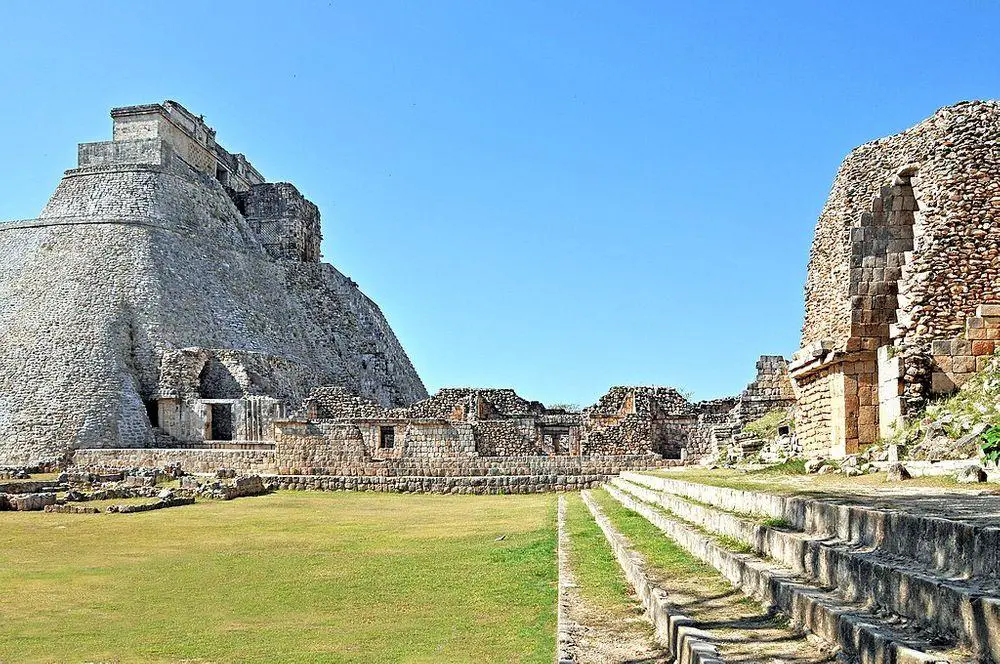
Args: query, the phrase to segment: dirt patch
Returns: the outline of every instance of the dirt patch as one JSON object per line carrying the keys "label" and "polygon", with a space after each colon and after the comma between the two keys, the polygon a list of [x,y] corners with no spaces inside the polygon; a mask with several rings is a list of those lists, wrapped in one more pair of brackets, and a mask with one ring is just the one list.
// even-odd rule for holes
{"label": "dirt patch", "polygon": [[559,554],[560,650],[563,657],[567,656],[579,664],[665,664],[671,660],[664,649],[655,641],[652,624],[645,616],[641,604],[630,588],[629,592],[632,602],[631,613],[610,612],[595,606],[581,595],[570,562],[568,553],[572,544],[564,525],[564,508],[561,500],[559,527]]}

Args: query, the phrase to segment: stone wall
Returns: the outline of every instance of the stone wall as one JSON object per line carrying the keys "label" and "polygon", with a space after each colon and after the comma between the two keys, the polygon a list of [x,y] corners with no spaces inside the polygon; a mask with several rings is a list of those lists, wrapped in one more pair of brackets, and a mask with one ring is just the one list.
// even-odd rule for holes
{"label": "stone wall", "polygon": [[263,473],[276,471],[275,453],[271,450],[170,449],[150,449],[121,448],[117,449],[77,449],[72,458],[73,467],[80,469],[118,469],[141,468],[162,468],[177,464],[187,472],[211,473],[221,468],[225,468],[247,473]]}
{"label": "stone wall", "polygon": [[794,405],[796,399],[788,371],[788,363],[783,356],[761,356],[756,365],[756,376],[754,381],[750,383],[738,397],[733,416],[742,426],[759,418],[777,408],[788,408]]}
{"label": "stone wall", "polygon": [[776,409],[792,409],[795,404],[795,396],[788,370],[788,362],[782,356],[760,356],[757,362],[755,379],[736,397],[704,401],[694,404],[694,409],[697,414],[697,422],[690,430],[685,458],[691,463],[714,457],[738,444],[740,451],[753,447],[744,440],[737,440],[746,425]]}
{"label": "stone wall", "polygon": [[[858,147],[844,160],[816,228],[806,283],[806,307],[801,346],[793,372],[801,395],[844,382],[845,392],[828,394],[838,414],[819,438],[831,437],[833,454],[841,454],[876,440],[879,430],[886,431],[879,414],[899,418],[922,408],[932,388],[932,341],[956,338],[978,305],[1000,303],[1000,225],[993,222],[1000,209],[1000,155],[994,147],[1000,134],[1000,102],[965,102],[941,109],[935,115],[905,132]],[[829,364],[829,374],[842,373],[843,381],[813,380],[809,373]],[[798,419],[809,428],[824,427],[805,410]],[[857,407],[852,400],[852,379],[859,382]],[[878,350],[891,345],[892,352],[882,351],[886,362],[878,362]],[[842,370],[831,365],[843,362],[855,365]],[[869,388],[877,394],[868,399]]]}
{"label": "stone wall", "polygon": [[[665,468],[681,465],[681,460],[663,459],[652,455],[622,456],[547,457],[535,456],[511,457],[469,457],[465,456],[389,459],[383,460],[327,457],[329,465],[323,468],[305,466],[280,467],[277,453],[272,450],[157,449],[89,449],[76,451],[72,466],[79,470],[179,467],[186,472],[211,473],[224,468],[246,473],[274,474],[280,477],[300,475],[351,477],[445,478],[460,477],[545,476],[616,475],[625,470]],[[292,460],[287,456],[280,464]],[[309,462],[318,457],[309,457]]]}
{"label": "stone wall", "polygon": [[546,454],[539,437],[538,428],[535,420],[531,418],[519,418],[515,419],[487,420],[477,422],[470,426],[474,434],[475,444],[474,451],[483,456],[522,456]]}
{"label": "stone wall", "polygon": [[[581,414],[547,410],[541,403],[524,400],[511,389],[447,388],[426,399],[405,407],[385,408],[367,399],[360,398],[341,388],[323,387],[313,391],[296,414],[299,418],[312,423],[346,423],[370,432],[366,437],[370,453],[384,457],[436,456],[453,454],[499,456],[579,454]],[[388,427],[394,427],[396,445],[390,450],[379,450],[375,434]],[[649,450],[649,442],[635,449],[637,453]]]}
{"label": "stone wall", "polygon": [[653,453],[669,458],[681,458],[688,445],[689,432],[697,423],[697,414],[692,404],[672,387],[639,387],[617,386],[612,388],[593,406],[584,410],[583,427],[581,434],[581,448],[583,454],[606,454],[611,455]]}
{"label": "stone wall", "polygon": [[948,394],[958,389],[975,373],[985,370],[1000,343],[1000,305],[979,305],[974,316],[967,317],[963,333],[951,339],[934,340],[931,346],[932,374],[930,390],[933,395],[941,395]]}
{"label": "stone wall", "polygon": [[727,398],[704,401],[695,404],[698,415],[697,424],[689,434],[686,458],[687,462],[696,462],[708,458],[714,458],[727,443],[735,433],[739,432],[741,425],[731,416],[739,401],[736,397]]}
{"label": "stone wall", "polygon": [[252,186],[248,191],[237,197],[238,206],[261,241],[266,251],[275,259],[317,263],[320,259],[320,246],[322,238],[319,209],[304,198],[294,186],[288,183],[266,183]]}
{"label": "stone wall", "polygon": [[456,476],[452,477],[388,476],[285,476],[273,479],[279,489],[288,490],[332,491],[337,490],[406,493],[467,494],[496,495],[537,493],[553,491],[569,491],[600,487],[610,476],[601,474],[563,475],[531,475]]}

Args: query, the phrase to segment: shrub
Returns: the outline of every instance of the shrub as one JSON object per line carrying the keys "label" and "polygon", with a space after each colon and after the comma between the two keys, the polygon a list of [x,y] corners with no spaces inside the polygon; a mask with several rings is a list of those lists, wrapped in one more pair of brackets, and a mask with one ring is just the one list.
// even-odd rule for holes
{"label": "shrub", "polygon": [[786,425],[794,430],[794,423],[787,409],[783,408],[777,408],[770,411],[761,417],[749,423],[743,427],[743,432],[750,433],[763,440],[772,440],[778,436],[778,430],[780,426]]}
{"label": "shrub", "polygon": [[1000,464],[1000,426],[992,426],[981,434],[982,443],[981,448],[987,461],[993,462],[995,464]]}

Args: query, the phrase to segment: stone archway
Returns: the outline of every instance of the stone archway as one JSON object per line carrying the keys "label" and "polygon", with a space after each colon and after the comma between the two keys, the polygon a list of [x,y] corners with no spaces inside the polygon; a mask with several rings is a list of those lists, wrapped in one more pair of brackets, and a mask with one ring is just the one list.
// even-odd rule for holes
{"label": "stone archway", "polygon": [[903,366],[894,344],[910,326],[911,302],[906,271],[914,249],[914,229],[919,207],[912,183],[917,168],[910,166],[901,169],[872,200],[871,209],[862,214],[857,225],[851,228],[851,334],[847,350],[859,353],[854,361],[845,363],[842,402],[844,424],[845,452],[850,453],[887,436],[902,417]]}

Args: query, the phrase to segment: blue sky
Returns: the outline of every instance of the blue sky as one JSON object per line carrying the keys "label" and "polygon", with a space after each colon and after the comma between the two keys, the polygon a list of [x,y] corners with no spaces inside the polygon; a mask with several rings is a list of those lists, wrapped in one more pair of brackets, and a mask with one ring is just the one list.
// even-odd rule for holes
{"label": "blue sky", "polygon": [[590,404],[612,384],[672,384],[706,398],[737,392],[751,379],[758,354],[790,354],[798,347],[805,271],[812,230],[841,159],[855,145],[904,129],[956,100],[1000,97],[1000,2],[629,2],[425,1],[55,2],[8,0],[0,33],[0,219],[35,217],[65,169],[74,166],[76,142],[110,139],[110,107],[173,98],[206,117],[225,147],[245,153],[270,180],[293,182],[323,210],[324,255],[381,305],[429,389],[456,385],[513,386],[526,398]]}

